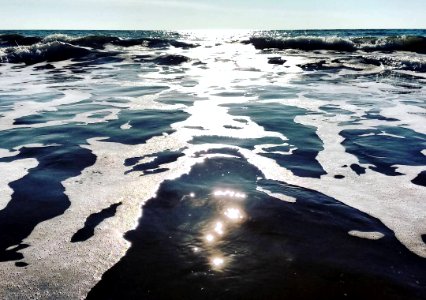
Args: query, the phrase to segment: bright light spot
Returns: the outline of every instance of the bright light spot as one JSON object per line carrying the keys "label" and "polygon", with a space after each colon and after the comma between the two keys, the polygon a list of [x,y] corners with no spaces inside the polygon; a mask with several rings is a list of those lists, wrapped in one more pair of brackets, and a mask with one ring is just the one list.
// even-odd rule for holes
{"label": "bright light spot", "polygon": [[207,234],[205,238],[209,243],[210,241],[210,243],[214,241],[215,238],[214,237],[212,234],[208,234],[208,236]]}
{"label": "bright light spot", "polygon": [[193,251],[196,253],[200,251],[201,250],[197,247],[193,247]]}
{"label": "bright light spot", "polygon": [[226,217],[227,217],[232,220],[239,220],[243,218],[243,217],[239,209],[235,208],[227,208],[224,213]]}
{"label": "bright light spot", "polygon": [[219,190],[218,190],[214,192],[214,196],[222,196],[223,194],[223,192]]}
{"label": "bright light spot", "polygon": [[196,197],[195,196],[195,193],[192,192],[188,195],[192,198]]}
{"label": "bright light spot", "polygon": [[214,265],[212,266],[218,267],[222,266],[224,263],[224,259],[219,257],[216,257],[212,258],[211,263]]}
{"label": "bright light spot", "polygon": [[217,234],[222,235],[224,234],[223,225],[223,223],[221,222],[217,222],[215,225],[214,230]]}

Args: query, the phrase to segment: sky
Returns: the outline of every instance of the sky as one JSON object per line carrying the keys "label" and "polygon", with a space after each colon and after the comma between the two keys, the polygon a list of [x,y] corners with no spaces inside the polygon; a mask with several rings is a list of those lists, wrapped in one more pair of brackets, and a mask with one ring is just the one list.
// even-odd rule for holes
{"label": "sky", "polygon": [[218,0],[214,1],[202,0],[0,0],[0,29],[122,29],[133,30],[164,29],[168,30],[191,29],[339,29],[354,28],[358,29],[389,28],[411,28],[426,29],[426,0],[227,0]]}

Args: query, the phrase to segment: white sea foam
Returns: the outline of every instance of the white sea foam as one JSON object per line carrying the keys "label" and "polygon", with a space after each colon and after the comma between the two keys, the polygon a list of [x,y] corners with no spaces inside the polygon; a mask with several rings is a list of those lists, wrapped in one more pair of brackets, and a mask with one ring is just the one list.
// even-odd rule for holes
{"label": "white sea foam", "polygon": [[287,202],[293,203],[296,202],[296,198],[282,194],[283,193],[275,193],[261,187],[257,186],[256,189],[257,190],[266,194],[270,196],[271,197]]}
{"label": "white sea foam", "polygon": [[404,127],[406,127],[423,134],[426,134],[426,109],[422,108],[422,107],[405,104],[401,102],[397,102],[394,106],[382,109],[380,113],[383,116],[389,118],[394,118],[400,120],[395,124]]}
{"label": "white sea foam", "polygon": [[[64,96],[61,98],[46,102],[26,101],[20,101],[15,103],[12,110],[2,113],[3,117],[0,117],[0,130],[7,130],[15,128],[24,127],[30,127],[27,125],[14,125],[15,121],[20,118],[48,111],[56,111],[59,106],[69,104],[76,103],[86,99],[90,97],[90,93],[83,92],[76,90],[68,90],[63,92]],[[53,122],[55,126],[58,122]]]}
{"label": "white sea foam", "polygon": [[12,198],[13,191],[9,185],[10,183],[20,179],[26,175],[27,175],[31,168],[35,168],[38,164],[38,160],[31,158],[26,159],[21,159],[6,163],[0,162],[0,168],[1,172],[0,181],[0,210],[4,209]]}
{"label": "white sea foam", "polygon": [[18,153],[19,155],[19,151],[11,151],[7,149],[1,149],[0,147],[0,158],[12,157],[17,155]]}
{"label": "white sea foam", "polygon": [[37,143],[33,143],[31,144],[26,144],[15,147],[14,146],[14,150],[20,150],[25,147],[26,148],[43,148],[48,147],[61,146],[61,145],[56,143],[48,144]]}
{"label": "white sea foam", "polygon": [[382,238],[383,236],[384,238],[384,234],[380,232],[369,232],[354,230],[352,230],[348,232],[348,234],[356,237],[373,240],[377,240]]}
{"label": "white sea foam", "polygon": [[[20,159],[14,160],[10,162],[0,162],[0,168],[1,172],[0,181],[0,210],[4,209],[12,198],[13,191],[10,187],[9,184],[22,178],[29,173],[30,169],[37,167],[39,163],[36,159],[32,158],[27,158],[25,159]],[[45,145],[38,143],[36,144],[28,144],[16,147],[12,151],[5,149],[0,149],[0,158],[12,157],[17,156],[20,152],[19,150],[23,147],[32,148],[47,147],[52,145]]]}
{"label": "white sea foam", "polygon": [[281,144],[261,144],[255,145],[255,147],[254,152],[259,153],[271,153],[283,155],[289,155],[293,154],[294,151],[298,149],[298,148],[293,146],[287,151],[267,151],[264,149],[280,146],[289,146],[288,143],[285,143]]}
{"label": "white sea foam", "polygon": [[123,130],[127,130],[132,128],[132,127],[129,122],[127,122],[123,124],[119,127]]}

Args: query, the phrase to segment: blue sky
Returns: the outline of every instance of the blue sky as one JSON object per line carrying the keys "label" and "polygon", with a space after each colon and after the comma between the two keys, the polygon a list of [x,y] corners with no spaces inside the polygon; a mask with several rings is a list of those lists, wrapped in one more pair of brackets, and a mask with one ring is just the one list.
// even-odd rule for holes
{"label": "blue sky", "polygon": [[270,0],[227,0],[218,0],[214,1],[202,0],[44,0],[0,0],[0,29],[303,29],[350,28],[426,28],[426,0]]}

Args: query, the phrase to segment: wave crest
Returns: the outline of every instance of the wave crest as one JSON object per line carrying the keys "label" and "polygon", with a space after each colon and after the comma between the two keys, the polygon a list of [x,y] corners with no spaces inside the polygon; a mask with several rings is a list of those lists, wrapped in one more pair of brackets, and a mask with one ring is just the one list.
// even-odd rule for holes
{"label": "wave crest", "polygon": [[406,36],[384,37],[379,38],[373,37],[352,38],[328,37],[300,36],[302,37],[275,38],[269,37],[253,37],[242,43],[251,44],[257,49],[263,49],[272,48],[284,50],[287,49],[294,49],[307,51],[318,50],[324,50],[347,51],[351,52],[359,50],[371,52],[374,51],[405,51],[421,53],[426,53],[426,37],[420,36]]}
{"label": "wave crest", "polygon": [[82,57],[94,52],[85,48],[75,46],[64,42],[54,41],[55,42],[39,43],[29,46],[10,47],[0,51],[0,62],[19,63],[24,63],[28,65],[46,61],[50,62]]}
{"label": "wave crest", "polygon": [[124,39],[119,37],[103,35],[91,35],[80,37],[73,37],[63,34],[53,34],[45,37],[41,42],[49,42],[56,41],[65,42],[73,45],[85,47],[89,47],[97,49],[102,49],[108,44],[124,47],[138,46],[142,46],[152,48],[166,48],[171,46],[181,48],[187,49],[197,47],[198,45],[183,42],[171,39],[153,38],[146,37],[142,38],[130,38]]}
{"label": "wave crest", "polygon": [[355,51],[356,47],[352,41],[339,38],[326,37],[328,38],[320,37],[308,37],[302,36],[304,37],[280,38],[280,39],[265,37],[253,37],[248,41],[243,42],[245,43],[254,45],[256,49],[265,49],[270,48],[283,49],[290,49],[307,50],[305,51],[314,50],[326,50],[349,51]]}
{"label": "wave crest", "polygon": [[42,38],[36,37],[28,37],[18,34],[2,34],[4,35],[0,35],[0,47],[22,46],[26,46],[31,45],[38,43],[42,40]]}
{"label": "wave crest", "polygon": [[[139,46],[151,48],[167,48],[171,46],[187,49],[199,46],[171,39],[153,38],[133,38],[123,39],[119,37],[103,35],[72,36],[64,34],[53,34],[43,37],[28,37],[18,34],[4,34],[0,36],[0,62],[5,63],[24,63],[29,65],[45,61],[52,62],[85,57],[90,54],[97,56],[116,56],[121,50],[98,51],[105,49],[105,45],[112,45],[118,47],[124,47]],[[164,62],[164,64],[175,64],[175,61],[171,62]]]}

